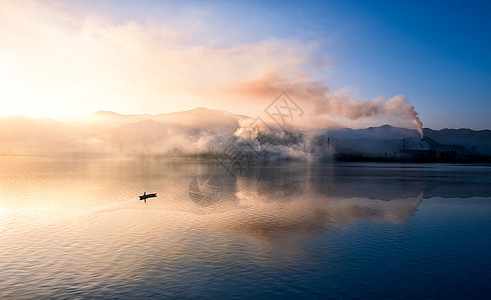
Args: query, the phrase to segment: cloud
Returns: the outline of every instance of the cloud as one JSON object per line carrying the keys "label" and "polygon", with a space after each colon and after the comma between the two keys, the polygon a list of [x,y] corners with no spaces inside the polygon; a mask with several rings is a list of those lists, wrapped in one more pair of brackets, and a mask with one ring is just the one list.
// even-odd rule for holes
{"label": "cloud", "polygon": [[33,2],[4,2],[1,17],[2,50],[0,50],[0,62],[7,71],[10,78],[22,85],[5,96],[24,104],[15,106],[10,110],[22,112],[26,104],[45,103],[36,107],[40,109],[47,105],[60,111],[67,110],[73,113],[87,106],[91,111],[100,109],[113,110],[125,113],[138,112],[167,112],[201,106],[230,109],[234,100],[215,92],[239,82],[245,81],[268,72],[276,72],[281,69],[291,73],[303,71],[299,68],[309,57],[309,48],[289,40],[276,40],[245,44],[216,45],[212,39],[206,44],[204,35],[212,36],[213,32],[204,33],[185,22],[181,24],[149,21],[142,23],[133,22],[115,23],[104,17],[95,15],[77,16],[61,10],[59,5],[44,5]]}
{"label": "cloud", "polygon": [[251,81],[236,84],[232,90],[238,93],[247,95],[251,99],[274,99],[276,95],[285,92],[307,112],[307,116],[297,121],[297,125],[309,127],[317,127],[338,128],[342,127],[357,128],[362,128],[373,125],[381,125],[388,123],[404,127],[415,128],[422,134],[422,124],[413,106],[409,105],[409,99],[403,95],[399,95],[389,98],[382,96],[369,100],[357,100],[350,96],[350,91],[346,89],[332,92],[328,86],[306,75],[299,80],[294,80],[275,74],[269,74]]}
{"label": "cloud", "polygon": [[408,127],[411,120],[419,124],[417,114],[403,95],[390,98],[381,97],[368,101],[355,100],[344,91],[331,91],[324,79],[315,75],[329,66],[327,57],[319,55],[320,45],[314,41],[307,43],[291,39],[272,39],[246,43],[219,42],[201,19],[186,20],[181,23],[175,21],[115,22],[109,17],[90,13],[77,13],[65,2],[4,1],[0,14],[1,42],[0,61],[4,74],[0,74],[0,83],[9,88],[4,90],[3,101],[4,113],[58,115],[80,114],[102,109],[128,113],[160,113],[182,110],[203,106],[256,116],[281,92],[285,91],[308,112],[299,125],[311,127],[360,127],[391,122]]}

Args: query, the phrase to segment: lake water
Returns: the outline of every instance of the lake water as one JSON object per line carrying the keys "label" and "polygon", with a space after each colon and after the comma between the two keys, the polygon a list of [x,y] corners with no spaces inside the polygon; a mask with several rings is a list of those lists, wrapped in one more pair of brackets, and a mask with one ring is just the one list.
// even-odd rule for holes
{"label": "lake water", "polygon": [[[382,299],[491,299],[491,167],[476,165],[325,163],[271,163],[234,171],[234,177],[214,162],[169,161],[146,159],[117,159],[13,158],[0,158],[0,299],[79,298],[101,299],[188,298],[242,298],[265,299],[275,298]],[[144,192],[158,194],[145,203],[137,198]]]}

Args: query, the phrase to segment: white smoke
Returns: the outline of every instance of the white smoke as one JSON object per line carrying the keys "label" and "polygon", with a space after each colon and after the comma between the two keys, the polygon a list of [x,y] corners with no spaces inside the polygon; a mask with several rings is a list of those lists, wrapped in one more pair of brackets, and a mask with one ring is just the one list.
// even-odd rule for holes
{"label": "white smoke", "polygon": [[358,129],[373,126],[378,126],[391,123],[397,126],[417,129],[423,139],[422,123],[415,108],[409,104],[409,99],[403,95],[398,95],[391,98],[383,96],[377,97],[371,100],[358,100],[351,96],[348,90],[331,91],[326,84],[318,82],[312,77],[308,75],[303,78],[286,78],[280,74],[273,73],[255,80],[237,85],[236,92],[241,93],[251,99],[275,99],[279,94],[286,92],[306,113],[303,117],[297,120],[297,125],[312,128],[354,128]]}
{"label": "white smoke", "polygon": [[416,127],[422,139],[423,137],[422,123],[418,116],[418,112],[415,111],[414,107],[408,104],[409,100],[404,95],[400,95],[390,98],[381,96],[369,101],[357,101],[352,98],[334,94],[327,94],[317,100],[314,107],[313,114],[315,116],[326,114],[333,114],[337,116],[347,118],[351,120],[356,120],[369,117],[386,115],[390,114],[403,119],[411,120],[416,126]]}

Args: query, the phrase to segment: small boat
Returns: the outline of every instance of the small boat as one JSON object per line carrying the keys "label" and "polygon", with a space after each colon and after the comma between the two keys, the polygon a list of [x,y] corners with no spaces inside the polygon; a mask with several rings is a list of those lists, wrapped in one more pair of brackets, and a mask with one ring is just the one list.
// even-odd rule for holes
{"label": "small boat", "polygon": [[150,198],[157,197],[157,193],[153,193],[147,194],[146,193],[145,191],[144,194],[138,197],[141,198],[138,200],[144,200],[146,204],[146,199]]}

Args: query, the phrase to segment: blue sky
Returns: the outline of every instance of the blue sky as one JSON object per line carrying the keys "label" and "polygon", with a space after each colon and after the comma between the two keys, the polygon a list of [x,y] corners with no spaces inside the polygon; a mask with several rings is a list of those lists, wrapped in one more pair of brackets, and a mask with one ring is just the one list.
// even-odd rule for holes
{"label": "blue sky", "polygon": [[283,38],[289,38],[306,42],[315,41],[320,45],[316,53],[321,56],[328,55],[331,67],[322,75],[328,85],[335,89],[350,87],[358,99],[370,99],[381,95],[392,96],[400,94],[406,95],[419,113],[425,125],[436,128],[452,127],[491,128],[491,120],[488,115],[491,110],[491,37],[491,2],[485,1],[225,1],[170,3],[159,1],[118,1],[100,4],[98,9],[104,14],[110,13],[112,17],[121,22],[136,18],[141,21],[148,20],[194,18],[200,19],[214,30],[223,42],[238,43]]}
{"label": "blue sky", "polygon": [[[172,87],[188,84],[171,78],[175,71],[194,78],[193,88],[207,94],[203,84],[210,76],[199,77],[191,64],[185,72],[179,69],[179,64],[167,65],[163,57],[176,56],[171,50],[159,56],[155,47],[174,48],[189,56],[178,57],[177,62],[192,59],[196,48],[204,61],[215,50],[223,56],[223,60],[232,59],[233,63],[220,63],[220,55],[214,57],[216,65],[239,71],[245,60],[257,57],[264,63],[276,57],[268,52],[275,48],[279,56],[292,61],[301,56],[290,68],[296,73],[296,64],[308,62],[304,69],[318,82],[332,91],[348,90],[353,99],[370,100],[380,96],[393,97],[401,94],[406,96],[417,111],[426,128],[491,128],[491,122],[488,114],[491,110],[491,1],[174,1],[95,0],[91,1],[61,1],[39,7],[39,3],[29,1],[33,9],[11,2],[16,7],[5,21],[9,24],[16,22],[4,35],[5,50],[0,49],[0,81],[19,101],[12,101],[10,113],[16,113],[27,107],[32,107],[31,115],[47,106],[21,100],[33,96],[17,86],[39,86],[32,92],[38,96],[44,93],[44,102],[59,107],[60,115],[86,110],[105,109],[124,113],[161,112],[189,109],[196,105],[222,109],[230,109],[222,102],[200,104],[188,92],[174,91]],[[252,78],[254,61],[247,61],[249,70],[233,80],[219,79],[221,87]],[[152,53],[156,61],[162,61],[164,65],[151,67],[136,58],[142,54]],[[128,69],[112,63],[112,52],[122,60],[132,61],[139,69]],[[183,100],[163,105],[144,99],[175,97]],[[154,78],[144,74],[154,74],[155,78],[171,79],[160,91],[155,87]],[[14,74],[22,63],[34,73],[31,77],[19,73],[16,80]],[[27,64],[38,53],[48,53],[41,60]],[[56,37],[60,44],[47,49],[42,46],[54,42],[52,37]],[[264,70],[281,69],[281,62],[267,66]],[[122,91],[136,80],[138,89]],[[214,69],[214,63],[199,65],[204,70]],[[128,46],[132,53],[114,53]],[[49,86],[69,86],[63,92]],[[113,91],[121,90],[120,95],[109,95],[109,87]],[[163,41],[162,35],[176,39],[169,42]],[[124,100],[125,95],[130,99],[141,97],[143,101]],[[242,45],[251,47],[238,50],[234,47]],[[166,67],[170,69],[169,73],[158,73]],[[67,73],[74,79],[67,83]],[[67,97],[74,100],[68,107]],[[43,79],[50,84],[39,85]],[[238,53],[246,54],[242,61]],[[46,77],[46,65],[51,71]],[[173,35],[172,28],[176,28],[177,35]],[[44,32],[52,32],[47,38]],[[31,24],[25,23],[32,18]]]}

